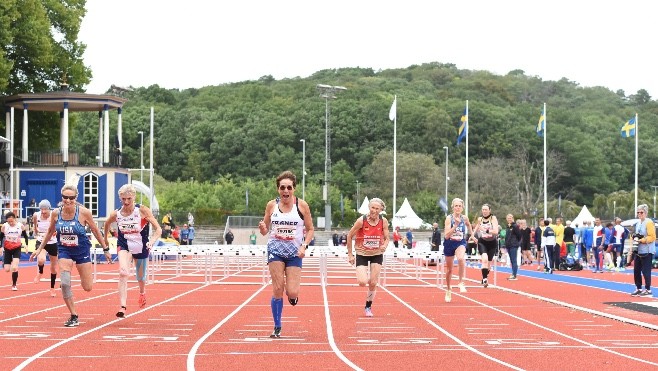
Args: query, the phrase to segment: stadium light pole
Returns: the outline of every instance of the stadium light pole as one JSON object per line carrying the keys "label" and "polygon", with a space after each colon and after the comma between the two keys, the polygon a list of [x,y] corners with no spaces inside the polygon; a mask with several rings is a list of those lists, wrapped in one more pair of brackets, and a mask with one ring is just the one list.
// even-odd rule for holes
{"label": "stadium light pole", "polygon": [[302,150],[303,154],[302,157],[302,199],[305,199],[305,177],[306,173],[305,166],[305,139],[300,139],[300,142],[302,142]]}
{"label": "stadium light pole", "polygon": [[357,179],[356,181],[356,185],[357,191],[356,195],[357,195],[356,203],[357,213],[360,206],[359,202],[360,194],[360,183]]}
{"label": "stadium light pole", "polygon": [[[144,132],[142,131],[138,131],[139,135],[140,133],[141,140],[140,153],[141,151],[140,158],[140,182],[144,183],[143,182],[143,172],[144,168],[143,157],[144,151],[143,153],[144,147],[144,135],[143,137]],[[143,195],[140,191],[140,203],[141,205],[143,201],[142,198]]]}
{"label": "stadium light pole", "polygon": [[331,214],[330,191],[329,187],[331,175],[330,174],[331,170],[330,147],[330,132],[329,109],[329,99],[336,99],[336,95],[338,92],[348,90],[344,87],[340,86],[334,86],[322,84],[315,85],[320,92],[320,97],[325,99],[325,172],[323,190],[323,198],[325,202],[325,231],[331,231]]}
{"label": "stadium light pole", "polygon": [[653,189],[653,218],[656,219],[656,188],[658,188],[658,186],[651,186]]}
{"label": "stadium light pole", "polygon": [[449,179],[448,172],[449,150],[447,146],[444,146],[443,149],[444,149],[446,154],[445,165],[445,199],[446,207],[445,214],[447,217],[448,213],[448,183]]}

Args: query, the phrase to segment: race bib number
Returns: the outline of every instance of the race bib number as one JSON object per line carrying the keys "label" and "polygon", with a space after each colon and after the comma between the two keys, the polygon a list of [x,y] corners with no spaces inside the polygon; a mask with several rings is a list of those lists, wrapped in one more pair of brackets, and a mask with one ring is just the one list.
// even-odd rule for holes
{"label": "race bib number", "polygon": [[143,247],[144,247],[141,234],[135,233],[131,234],[129,234],[125,235],[129,251],[133,254],[138,254],[143,252]]}
{"label": "race bib number", "polygon": [[450,239],[454,241],[459,241],[463,240],[464,236],[463,232],[459,230],[457,230],[451,235]]}
{"label": "race bib number", "polygon": [[277,227],[276,227],[273,234],[276,239],[285,240],[293,240],[295,236],[295,228],[291,226],[279,226]]}
{"label": "race bib number", "polygon": [[61,236],[60,234],[60,244],[67,247],[77,247],[78,245],[78,236],[76,235],[66,235],[62,234]]}
{"label": "race bib number", "polygon": [[368,250],[372,250],[379,249],[380,245],[380,240],[377,236],[377,238],[371,237],[364,237],[363,243],[362,245],[364,249]]}

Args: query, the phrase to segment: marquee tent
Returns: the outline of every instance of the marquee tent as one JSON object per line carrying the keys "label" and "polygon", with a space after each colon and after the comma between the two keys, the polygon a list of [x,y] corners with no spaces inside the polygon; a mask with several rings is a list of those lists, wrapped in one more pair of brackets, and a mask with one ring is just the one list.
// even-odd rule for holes
{"label": "marquee tent", "polygon": [[413,210],[407,198],[405,198],[403,203],[393,219],[393,228],[398,227],[402,229],[406,229],[410,228],[415,229],[424,228],[431,229],[431,224],[426,223],[420,218],[417,215]]}
{"label": "marquee tent", "polygon": [[360,214],[364,215],[369,213],[369,200],[367,196],[366,196],[363,201],[363,202],[359,208],[358,211]]}
{"label": "marquee tent", "polygon": [[572,227],[576,228],[576,225],[580,227],[582,227],[586,221],[590,222],[590,225],[593,226],[594,219],[595,219],[591,213],[589,211],[586,205],[584,205],[581,211],[578,216],[574,219],[572,221]]}

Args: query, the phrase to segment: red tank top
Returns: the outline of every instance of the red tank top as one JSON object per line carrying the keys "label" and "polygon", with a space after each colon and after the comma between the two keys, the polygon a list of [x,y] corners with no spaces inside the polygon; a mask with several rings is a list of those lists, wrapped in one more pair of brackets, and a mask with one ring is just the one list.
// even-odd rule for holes
{"label": "red tank top", "polygon": [[379,218],[378,222],[375,226],[368,224],[367,215],[363,215],[363,225],[361,229],[356,232],[356,250],[358,255],[367,256],[381,255],[382,253],[380,249],[381,242],[383,238],[383,221],[381,217]]}

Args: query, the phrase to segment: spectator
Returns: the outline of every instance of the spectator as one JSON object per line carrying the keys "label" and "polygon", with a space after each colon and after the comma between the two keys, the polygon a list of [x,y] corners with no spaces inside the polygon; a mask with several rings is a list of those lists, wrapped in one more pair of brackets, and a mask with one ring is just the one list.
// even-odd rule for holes
{"label": "spectator", "polygon": [[231,245],[234,240],[234,236],[231,230],[229,229],[228,229],[224,237],[226,244]]}
{"label": "spectator", "polygon": [[543,246],[544,246],[542,242],[544,229],[545,229],[544,223],[544,219],[540,217],[539,222],[534,234],[534,241],[536,249],[536,258],[538,266],[537,269],[538,271],[541,270],[542,252]]}
{"label": "spectator", "polygon": [[169,212],[165,214],[162,220],[163,227],[168,225],[171,228],[169,229],[174,229],[175,226],[173,218],[171,214],[171,211],[169,211]]}
{"label": "spectator", "polygon": [[408,244],[407,248],[411,249],[413,246],[413,237],[412,228],[409,228],[407,232],[406,231],[407,244]]}
{"label": "spectator", "polygon": [[180,229],[177,227],[175,227],[172,231],[172,237],[176,240],[180,242]]}
{"label": "spectator", "polygon": [[338,234],[336,233],[335,232],[332,236],[332,242],[334,246],[338,246],[340,244],[340,240]]}
{"label": "spectator", "polygon": [[193,241],[195,237],[195,228],[192,226],[188,226],[188,245],[192,245]]}
{"label": "spectator", "polygon": [[431,241],[431,250],[434,251],[439,251],[441,243],[441,232],[439,228],[438,223],[434,222],[433,225],[433,229]]}
{"label": "spectator", "polygon": [[186,224],[184,224],[180,232],[180,244],[183,245],[188,245],[189,233],[188,225]]}
{"label": "spectator", "polygon": [[190,227],[194,225],[194,217],[192,213],[190,212],[188,212],[188,217],[187,215],[188,221],[188,226]]}
{"label": "spectator", "polygon": [[393,243],[395,248],[399,247],[399,241],[401,240],[401,236],[399,232],[399,226],[396,226],[394,231],[393,234]]}
{"label": "spectator", "polygon": [[253,230],[250,236],[250,244],[252,245],[256,245],[257,241],[257,236]]}
{"label": "spectator", "polygon": [[346,232],[343,232],[340,238],[340,245],[343,246],[347,246],[347,236]]}
{"label": "spectator", "polygon": [[[634,241],[638,243],[637,248],[630,257],[629,260],[633,259],[634,275],[634,282],[636,286],[636,290],[630,295],[635,296],[652,296],[651,287],[651,273],[653,257],[656,253],[655,248],[655,241],[656,237],[655,226],[653,220],[647,217],[648,211],[648,207],[645,203],[637,207],[637,215],[639,220],[635,226]],[[645,289],[642,291],[642,276],[644,276]]]}

